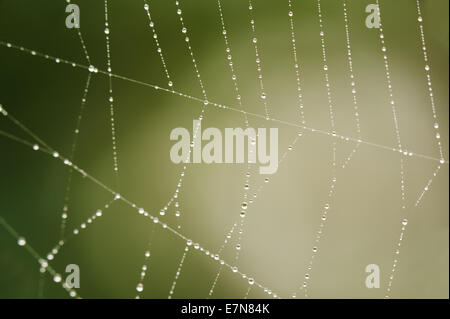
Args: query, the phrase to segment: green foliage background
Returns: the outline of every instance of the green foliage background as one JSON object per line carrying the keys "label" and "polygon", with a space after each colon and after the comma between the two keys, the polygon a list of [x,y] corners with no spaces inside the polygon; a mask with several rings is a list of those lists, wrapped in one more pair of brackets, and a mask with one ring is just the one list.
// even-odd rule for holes
{"label": "green foliage background", "polygon": [[[399,154],[362,145],[347,169],[339,171],[336,195],[311,277],[310,296],[324,298],[383,298],[401,225]],[[174,191],[181,168],[169,160],[169,132],[176,127],[192,127],[192,119],[200,113],[201,103],[126,81],[113,79],[119,152],[119,186],[113,179],[107,76],[93,75],[74,163],[156,216]],[[306,132],[248,212],[238,268],[286,298],[301,284],[328,190],[331,171],[331,138]],[[0,102],[12,114],[62,154],[69,155],[87,72],[0,46]],[[419,208],[412,206],[439,163],[415,157],[406,159],[407,215],[409,222],[391,297],[404,298],[448,298],[448,164],[444,164]],[[65,246],[52,264],[61,274],[70,262],[81,267],[81,296],[85,298],[134,298],[147,243],[155,225],[119,201],[89,228]],[[68,169],[57,160],[0,136],[0,213],[42,256],[57,244]],[[407,150],[439,158],[433,135],[433,122],[427,94],[414,0],[381,0],[381,7],[402,136]],[[215,253],[221,245],[224,235],[238,218],[243,191],[245,165],[198,165],[188,169],[181,197],[181,233]],[[349,0],[348,7],[363,140],[390,146],[396,145],[391,109],[388,100],[377,30],[364,27],[365,9],[370,0]],[[65,0],[0,0],[0,39],[75,62],[87,64],[76,31],[65,28]],[[253,5],[271,116],[299,124],[289,26],[287,1],[255,1]],[[109,0],[113,73],[156,85],[168,87],[141,1]],[[227,65],[216,0],[182,0],[183,15],[210,101],[236,106],[231,75]],[[321,65],[321,53],[316,1],[293,1],[298,53],[301,64],[307,126],[330,131],[328,109]],[[356,137],[347,68],[342,1],[322,0],[329,70],[335,104],[337,133]],[[448,0],[421,1],[445,156],[448,160]],[[247,1],[223,0],[224,13],[245,109],[263,115],[259,94]],[[175,90],[197,97],[202,97],[182,35],[174,1],[154,0],[149,3]],[[39,265],[0,228],[0,298],[37,298],[40,277]],[[143,296],[147,298],[166,298],[186,243],[158,227],[152,242],[152,255]],[[219,265],[196,250],[188,254],[173,297],[206,298]],[[93,65],[106,70],[103,0],[75,0],[81,10],[81,28]],[[72,230],[112,198],[110,194],[75,173],[69,203],[68,231]],[[213,297],[243,297],[249,284],[227,269],[223,271]],[[203,127],[236,127],[244,125],[240,113],[209,107]],[[381,265],[382,289],[367,289],[364,285],[366,264]],[[297,128],[279,124],[280,157],[297,133]],[[44,298],[67,298],[66,292],[45,275]],[[0,129],[24,138],[25,134],[4,118],[0,118]],[[342,162],[355,145],[338,141],[338,163]],[[272,127],[276,124],[249,117],[251,127]],[[222,257],[234,265],[234,239]],[[264,177],[252,172],[252,192],[262,184]],[[261,289],[253,288],[249,298],[268,297]],[[174,226],[177,222],[172,209],[163,220]]]}

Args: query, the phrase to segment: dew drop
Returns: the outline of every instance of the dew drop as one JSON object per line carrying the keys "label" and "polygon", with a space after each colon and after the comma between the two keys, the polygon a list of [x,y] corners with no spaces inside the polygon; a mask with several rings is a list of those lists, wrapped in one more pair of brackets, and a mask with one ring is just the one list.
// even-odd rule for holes
{"label": "dew drop", "polygon": [[55,274],[53,278],[54,281],[58,283],[61,282],[62,278],[60,274]]}
{"label": "dew drop", "polygon": [[24,246],[26,243],[26,241],[24,237],[19,237],[17,242],[19,246]]}

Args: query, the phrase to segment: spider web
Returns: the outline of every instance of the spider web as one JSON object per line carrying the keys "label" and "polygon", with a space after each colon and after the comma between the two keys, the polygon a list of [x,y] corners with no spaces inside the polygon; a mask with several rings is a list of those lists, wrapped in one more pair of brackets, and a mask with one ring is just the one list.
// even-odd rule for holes
{"label": "spider web", "polygon": [[[371,151],[383,152],[396,166],[386,166],[395,178],[384,180],[394,192],[393,196],[383,195],[396,216],[388,220],[384,214],[379,219],[386,223],[387,242],[373,248],[385,256],[386,271],[382,297],[389,297],[399,263],[401,250],[411,213],[422,204],[435,179],[448,164],[443,155],[443,130],[438,118],[420,2],[408,1],[408,6],[416,10],[409,18],[418,26],[414,33],[420,45],[426,82],[423,92],[428,97],[433,121],[427,130],[433,133],[438,156],[418,152],[400,139],[404,122],[395,93],[399,92],[388,39],[384,25],[370,35],[378,61],[380,104],[390,110],[389,119],[394,123],[393,140],[397,146],[364,138],[361,97],[358,88],[365,80],[354,63],[352,23],[351,0],[337,3],[339,23],[326,16],[331,2],[313,1],[307,4],[316,43],[311,71],[306,67],[310,57],[300,39],[306,31],[297,27],[297,3],[289,0],[282,7],[283,39],[289,50],[275,50],[275,54],[290,59],[281,91],[295,98],[281,104],[273,88],[280,87],[266,75],[271,55],[264,25],[268,23],[261,15],[264,5],[251,1],[238,7],[246,9],[244,21],[248,27],[246,54],[256,68],[256,73],[240,72],[239,54],[244,50],[234,44],[237,29],[232,28],[234,17],[226,2],[218,0],[204,9],[215,23],[217,44],[221,43],[221,60],[211,61],[196,45],[200,33],[192,18],[194,4],[183,1],[162,4],[155,1],[139,1],[129,4],[147,20],[138,27],[147,29],[146,41],[152,43],[152,73],[160,69],[164,79],[159,86],[115,72],[115,30],[121,30],[112,22],[115,6],[104,0],[102,33],[105,43],[102,60],[93,58],[91,41],[82,34],[87,18],[82,18],[82,28],[74,30],[85,62],[79,63],[6,41],[0,41],[1,51],[14,50],[66,68],[83,71],[83,88],[69,149],[52,147],[32,125],[32,121],[15,117],[15,102],[1,103],[2,123],[9,122],[0,132],[3,137],[42,153],[66,169],[63,197],[56,244],[38,249],[18,224],[12,227],[7,214],[2,214],[0,224],[39,264],[38,297],[44,294],[47,274],[72,297],[83,297],[81,292],[66,285],[64,281],[64,267],[71,258],[68,251],[95,227],[114,215],[117,210],[132,212],[142,224],[142,232],[136,236],[140,259],[133,293],[139,298],[146,298],[149,290],[159,297],[216,297],[219,284],[226,292],[228,283],[233,286],[233,297],[308,297],[316,279],[320,284],[314,295],[322,296],[321,288],[326,291],[320,278],[326,282],[332,272],[323,253],[328,252],[334,258],[333,246],[321,239],[337,238],[340,224],[328,224],[330,218],[347,220],[350,216],[335,208],[342,204],[335,192],[339,192],[340,183],[350,180],[351,190],[356,177],[346,172],[356,164],[355,170],[377,167],[363,152]],[[119,81],[165,97],[174,98],[199,111],[193,116],[205,125],[257,127],[264,126],[286,128],[280,144],[279,173],[268,177],[258,175],[256,167],[250,164],[243,169],[207,167],[185,164],[177,173],[162,181],[170,194],[161,206],[158,199],[148,207],[132,199],[149,197],[121,190],[130,188],[124,186],[121,164],[129,153],[128,162],[137,153],[121,141],[121,121],[118,116],[129,98],[116,92]],[[99,84],[105,94],[98,99],[107,109],[113,177],[108,173],[98,174],[77,162],[76,157],[82,144],[79,137],[90,106],[92,89]],[[82,176],[78,185],[88,183],[105,192],[97,197],[104,201],[89,210],[90,214],[77,214],[73,178]],[[202,204],[209,186],[208,173],[226,185],[223,189],[232,209]],[[169,59],[170,50],[164,48],[169,42],[162,20],[169,15],[175,18],[169,21],[175,30],[170,41],[181,45]],[[205,79],[203,70],[220,63],[228,69],[218,75],[218,88]],[[425,175],[417,173],[418,182],[406,170],[413,160],[420,160],[419,168],[432,166]],[[296,194],[295,183],[285,181],[296,178],[312,180],[319,185],[306,195],[309,185],[297,186],[301,195]],[[343,43],[345,55],[340,70],[330,52]],[[199,215],[190,212],[195,209],[208,211],[211,207],[227,217]],[[310,176],[293,172],[321,160]],[[316,112],[306,96],[310,91],[323,109]],[[438,201],[438,211],[445,210],[445,196],[443,191],[432,201]],[[192,120],[192,112],[183,110],[179,115],[188,126]],[[295,196],[309,202],[308,206],[288,205]],[[339,41],[333,41],[333,22],[341,27]],[[193,83],[186,92],[198,92],[202,94],[183,93],[183,78]],[[356,237],[370,225],[355,223],[359,231],[349,235]],[[257,229],[270,230],[268,223],[283,230],[267,234]],[[168,268],[165,281],[155,282],[149,281],[165,273],[164,267]],[[252,258],[268,263],[269,270],[257,265]],[[218,95],[231,102],[219,103],[212,96]],[[188,76],[176,77],[180,65]],[[155,153],[165,160],[165,146]],[[133,235],[133,229],[127,229],[118,236]],[[185,59],[175,67],[174,55]],[[167,122],[181,126],[172,115]],[[232,115],[221,123],[221,117],[225,112]],[[283,235],[304,232],[299,238]],[[365,265],[358,261],[354,267],[363,270]],[[83,127],[95,135],[99,129]],[[269,247],[262,249],[262,259],[258,241]],[[53,231],[49,228],[39,229],[40,234]],[[313,87],[308,77],[316,73]],[[340,110],[347,115],[345,122],[339,115]],[[202,229],[212,227],[212,231],[201,234]],[[268,242],[260,238],[279,236]],[[94,236],[84,241],[88,248]],[[103,61],[104,69],[92,61]],[[381,3],[380,18],[386,14]],[[85,267],[81,267],[83,288]],[[295,270],[283,274],[286,266]],[[243,254],[252,256],[242,263]],[[345,86],[332,79],[338,76]],[[266,202],[273,194],[277,201]],[[256,86],[246,84],[251,77]],[[345,91],[346,102],[338,92]],[[176,294],[184,280],[185,288]],[[301,228],[300,223],[305,223],[309,230]],[[130,218],[125,215],[116,218],[120,220]],[[199,275],[208,268],[205,278]],[[165,133],[157,138],[169,139]],[[320,123],[320,116],[329,124]],[[356,280],[364,283],[363,275]],[[221,87],[227,82],[227,92]],[[293,243],[286,243],[289,238],[294,238]],[[215,193],[213,201],[221,198]],[[292,266],[286,256],[292,257]],[[230,181],[223,174],[230,174]],[[193,128],[195,136],[199,128]]]}

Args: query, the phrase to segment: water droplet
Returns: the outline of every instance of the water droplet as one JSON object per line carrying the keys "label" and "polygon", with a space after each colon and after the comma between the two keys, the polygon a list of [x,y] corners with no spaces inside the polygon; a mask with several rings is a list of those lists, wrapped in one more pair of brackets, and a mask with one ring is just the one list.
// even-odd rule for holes
{"label": "water droplet", "polygon": [[61,282],[62,278],[60,274],[55,274],[53,278],[54,281],[58,283]]}
{"label": "water droplet", "polygon": [[241,206],[243,210],[244,209],[247,209],[248,207],[248,203],[247,202],[243,202]]}
{"label": "water droplet", "polygon": [[107,36],[110,32],[109,28],[105,28],[104,32]]}
{"label": "water droplet", "polygon": [[136,289],[138,292],[142,292],[144,288],[143,284],[141,283],[139,283],[136,288]]}
{"label": "water droplet", "polygon": [[405,227],[408,223],[408,220],[407,219],[403,219],[402,222],[402,223]]}
{"label": "water droplet", "polygon": [[26,241],[24,237],[19,237],[17,242],[19,246],[24,246],[26,243]]}
{"label": "water droplet", "polygon": [[248,283],[251,285],[255,284],[253,283],[255,282],[253,278],[248,278]]}
{"label": "water droplet", "polygon": [[429,65],[426,65],[425,68],[426,71],[429,71],[430,69]]}
{"label": "water droplet", "polygon": [[35,144],[33,146],[33,150],[37,151],[38,149],[39,151],[39,145]]}
{"label": "water droplet", "polygon": [[145,253],[145,257],[148,258],[151,256],[151,255],[150,251],[146,251]]}

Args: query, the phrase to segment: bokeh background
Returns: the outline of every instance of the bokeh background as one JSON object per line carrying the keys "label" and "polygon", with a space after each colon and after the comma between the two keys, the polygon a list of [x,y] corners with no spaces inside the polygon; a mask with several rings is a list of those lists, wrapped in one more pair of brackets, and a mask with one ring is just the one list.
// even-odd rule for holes
{"label": "bokeh background", "polygon": [[[324,236],[310,276],[309,295],[316,298],[384,298],[402,217],[409,220],[391,295],[395,298],[448,298],[448,163],[444,164],[418,209],[413,206],[439,162],[415,157],[406,158],[405,175],[408,212],[401,212],[399,153],[361,145],[347,169],[338,171],[338,180]],[[170,200],[182,167],[171,162],[169,132],[176,127],[190,128],[202,105],[191,100],[123,80],[113,79],[119,158],[119,186],[114,180],[110,131],[107,76],[93,74],[74,162],[81,168],[155,215]],[[246,218],[239,261],[235,266],[286,298],[301,285],[327,195],[331,173],[331,137],[306,131],[250,208]],[[81,287],[77,290],[83,298],[134,298],[149,237],[153,230],[152,253],[142,297],[166,299],[186,243],[117,201],[102,217],[62,248],[51,265],[63,275],[66,264],[77,263],[81,270]],[[0,104],[64,156],[70,154],[75,124],[88,71],[64,65],[0,46]],[[43,256],[58,242],[68,169],[60,161],[0,136],[0,214]],[[402,140],[407,150],[438,158],[431,109],[427,95],[415,2],[411,0],[380,1]],[[172,207],[162,219],[171,225],[181,224],[181,233],[216,253],[234,222],[238,222],[244,187],[245,164],[190,165],[179,200],[182,214],[177,220]],[[365,28],[365,8],[372,0],[348,0],[348,10],[363,140],[394,147],[396,143],[391,108],[388,104],[382,55],[379,47],[378,30]],[[256,27],[271,118],[299,123],[287,1],[259,1],[253,2]],[[0,39],[41,52],[87,65],[76,31],[65,28],[65,0],[0,0]],[[141,0],[109,0],[113,73],[167,88],[166,80]],[[182,4],[184,18],[209,100],[236,107],[233,84],[227,63],[216,0],[184,0]],[[294,16],[307,126],[330,131],[328,104],[323,76],[316,1],[293,1]],[[335,107],[337,133],[357,137],[348,74],[342,1],[322,0],[330,79]],[[4,229],[0,229],[0,298],[67,298],[68,294],[47,275],[39,274],[39,265]],[[448,0],[421,1],[445,158],[448,159]],[[259,93],[247,1],[223,0],[224,15],[245,110],[264,115]],[[201,93],[180,27],[174,1],[151,0],[151,11],[175,90],[200,98]],[[206,298],[220,265],[194,249],[187,256],[173,297]],[[106,71],[103,0],[77,0],[81,13],[81,28],[93,65]],[[111,199],[111,195],[75,172],[72,182],[67,229],[71,231]],[[243,298],[249,283],[225,268],[217,284],[213,298]],[[203,127],[243,127],[242,114],[208,106]],[[280,158],[300,129],[249,116],[251,127],[278,127]],[[374,263],[381,267],[381,289],[366,289],[364,266]],[[20,137],[27,136],[6,118],[0,118],[0,129]],[[337,159],[341,164],[355,144],[338,140]],[[233,265],[237,240],[234,236],[220,256]],[[250,194],[263,185],[265,177],[251,171]],[[248,298],[270,297],[255,286]]]}

